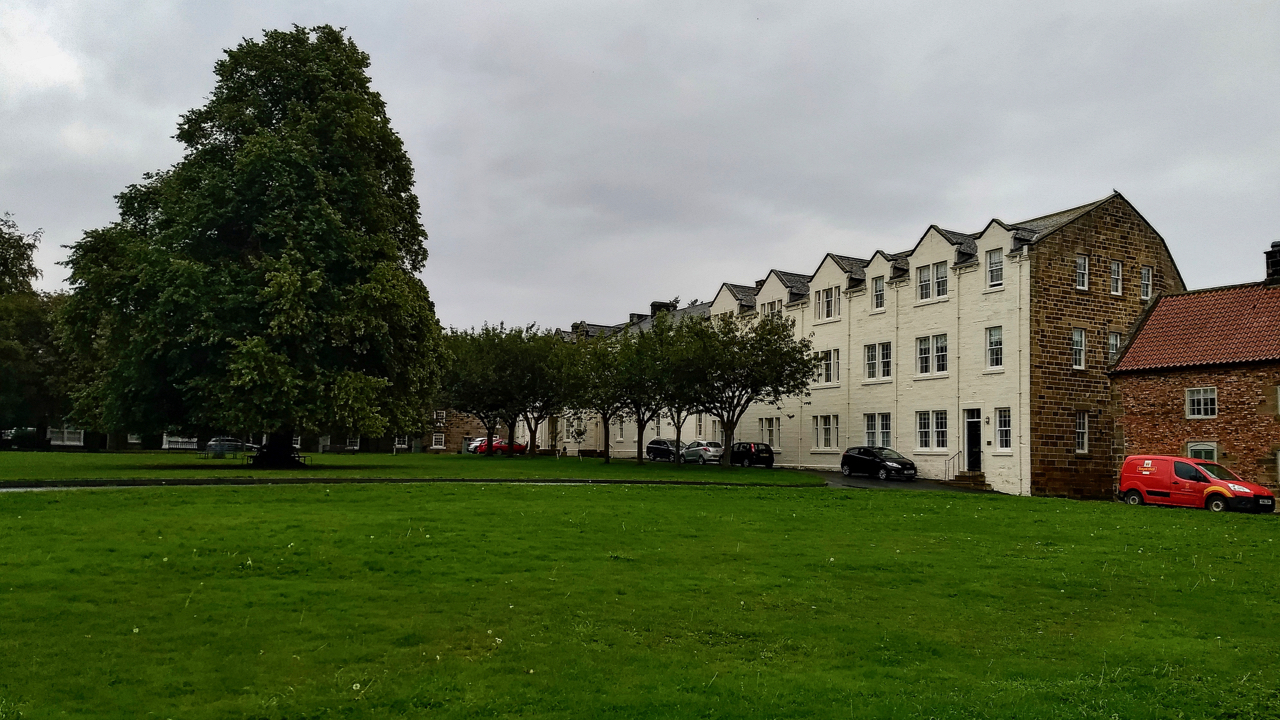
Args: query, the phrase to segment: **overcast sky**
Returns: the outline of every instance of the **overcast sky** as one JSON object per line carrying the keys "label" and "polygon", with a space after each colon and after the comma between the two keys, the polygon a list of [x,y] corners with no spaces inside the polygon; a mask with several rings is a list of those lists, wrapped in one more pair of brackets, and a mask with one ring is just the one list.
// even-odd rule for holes
{"label": "overcast sky", "polygon": [[1259,280],[1265,251],[1280,228],[1280,3],[1092,2],[1049,3],[901,2],[477,2],[38,2],[0,0],[0,211],[11,211],[23,230],[46,229],[39,256],[45,289],[64,287],[63,246],[117,218],[113,195],[181,157],[174,133],[179,114],[202,103],[214,85],[213,62],[243,37],[294,24],[343,26],[372,59],[370,73],[413,160],[431,256],[423,276],[446,326],[502,321],[566,327],[575,320],[614,323],[660,299],[711,299],[721,282],[750,283],[774,268],[811,274],[826,251],[858,256],[910,248],[931,223],[972,233],[993,217],[1017,221],[1123,192],[1166,239],[1190,288]]}

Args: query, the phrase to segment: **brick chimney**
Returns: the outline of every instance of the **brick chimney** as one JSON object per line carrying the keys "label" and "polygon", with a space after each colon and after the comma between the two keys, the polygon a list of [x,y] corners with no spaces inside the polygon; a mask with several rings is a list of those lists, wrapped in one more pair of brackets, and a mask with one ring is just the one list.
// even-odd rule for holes
{"label": "brick chimney", "polygon": [[650,316],[656,317],[659,312],[666,311],[674,311],[676,308],[676,304],[671,302],[652,301],[650,308],[651,310]]}
{"label": "brick chimney", "polygon": [[1270,249],[1265,252],[1266,262],[1266,284],[1271,285],[1276,284],[1280,284],[1280,239],[1272,243]]}

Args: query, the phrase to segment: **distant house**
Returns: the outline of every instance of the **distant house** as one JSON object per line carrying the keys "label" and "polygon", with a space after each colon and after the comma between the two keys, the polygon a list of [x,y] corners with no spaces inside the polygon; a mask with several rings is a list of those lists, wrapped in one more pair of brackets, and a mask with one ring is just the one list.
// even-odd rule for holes
{"label": "distant house", "polygon": [[1275,242],[1267,253],[1267,276],[1263,282],[1165,295],[1147,310],[1111,372],[1121,407],[1120,421],[1125,454],[1156,454],[1179,455],[1216,460],[1249,480],[1276,488],[1280,481],[1280,242]]}

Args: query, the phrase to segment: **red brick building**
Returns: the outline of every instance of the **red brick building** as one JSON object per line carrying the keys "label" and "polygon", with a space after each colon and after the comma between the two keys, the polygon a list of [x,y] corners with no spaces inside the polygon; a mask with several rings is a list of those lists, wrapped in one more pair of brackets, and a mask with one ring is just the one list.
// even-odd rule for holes
{"label": "red brick building", "polygon": [[1268,275],[1264,282],[1167,295],[1160,298],[1141,318],[1132,338],[1112,370],[1113,384],[1120,408],[1119,431],[1123,438],[1124,454],[1160,454],[1213,458],[1243,477],[1276,489],[1280,483],[1280,241],[1267,252]]}

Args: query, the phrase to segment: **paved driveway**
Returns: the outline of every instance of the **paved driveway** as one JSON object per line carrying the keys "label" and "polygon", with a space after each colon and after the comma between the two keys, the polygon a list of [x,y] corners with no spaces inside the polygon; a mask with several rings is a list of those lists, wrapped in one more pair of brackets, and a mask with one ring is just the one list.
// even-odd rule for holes
{"label": "paved driveway", "polygon": [[824,478],[828,487],[837,488],[882,489],[914,491],[935,491],[973,493],[986,493],[991,491],[966,488],[952,487],[932,480],[920,479],[910,481],[880,480],[868,477],[845,477],[839,472],[824,472],[820,471],[815,473]]}

